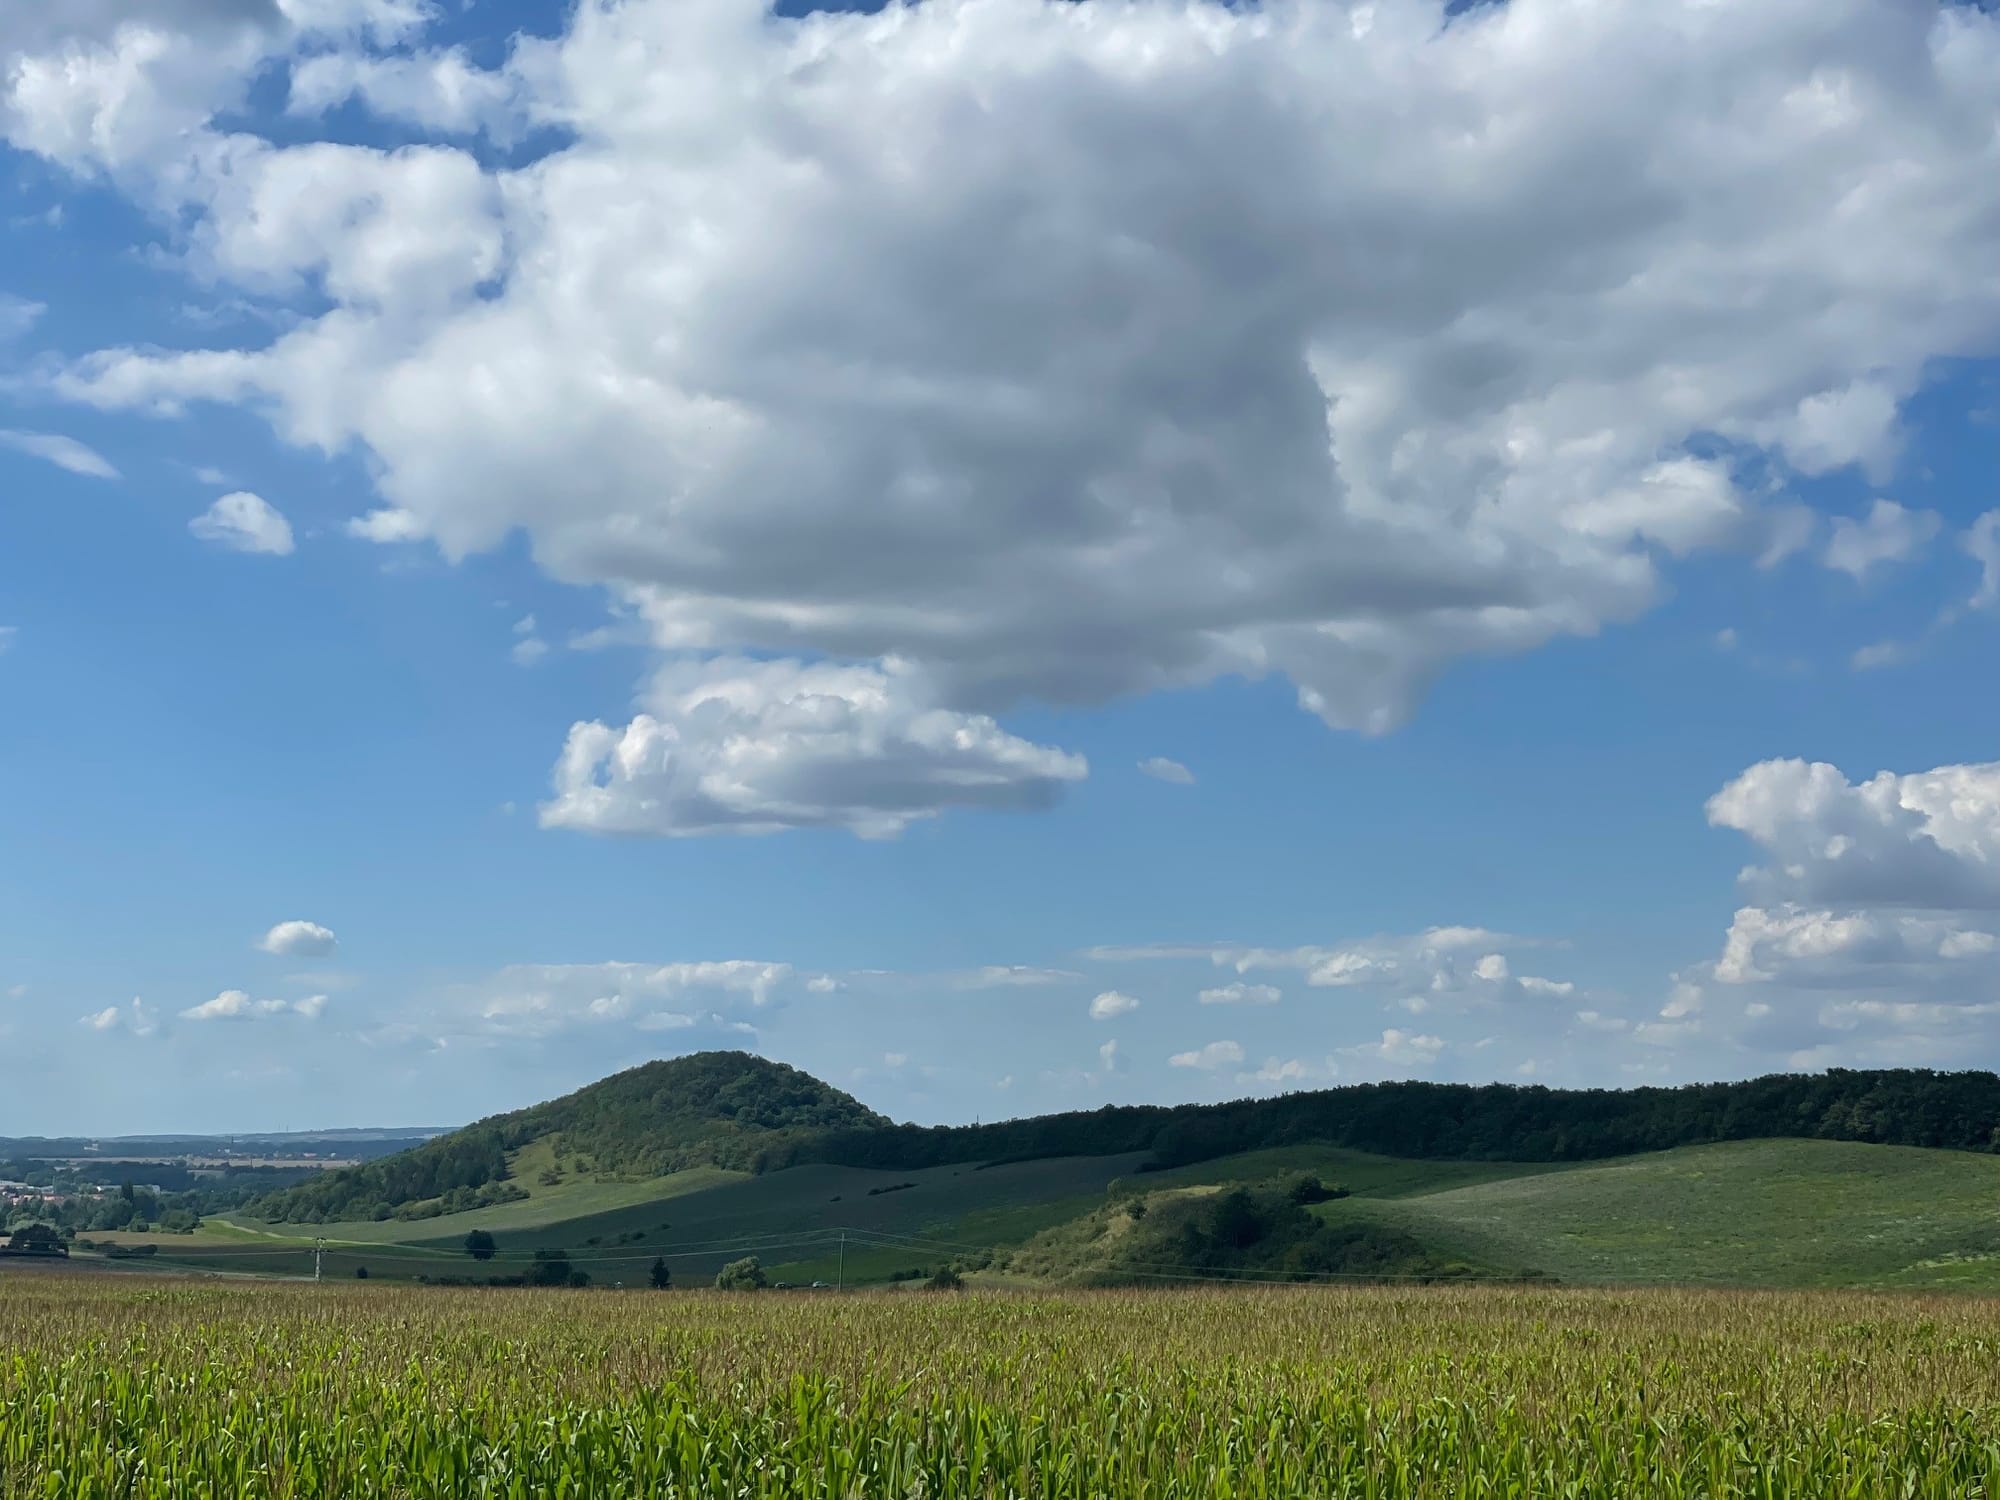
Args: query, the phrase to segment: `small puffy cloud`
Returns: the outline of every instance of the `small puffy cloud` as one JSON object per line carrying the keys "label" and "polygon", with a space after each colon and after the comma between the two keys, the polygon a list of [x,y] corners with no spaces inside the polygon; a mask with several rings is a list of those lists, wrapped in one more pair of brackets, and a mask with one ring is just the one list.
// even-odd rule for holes
{"label": "small puffy cloud", "polygon": [[326,995],[315,995],[296,1001],[274,999],[256,1000],[242,990],[225,990],[210,1000],[180,1012],[181,1019],[197,1023],[225,1020],[262,1020],[288,1015],[295,1015],[308,1019],[316,1019],[322,1012],[327,1000]]}
{"label": "small puffy cloud", "polygon": [[1114,1039],[1105,1041],[1097,1050],[1099,1071],[1106,1076],[1114,1075],[1125,1071],[1125,1064],[1120,1054],[1118,1042]]}
{"label": "small puffy cloud", "polygon": [[18,635],[18,627],[12,626],[0,626],[0,654],[5,654],[12,646]]}
{"label": "small puffy cloud", "polygon": [[1573,982],[1553,980],[1542,976],[1524,975],[1516,981],[1523,992],[1530,995],[1555,998],[1568,997],[1575,992],[1576,986]]}
{"label": "small puffy cloud", "polygon": [[1190,769],[1179,762],[1163,757],[1151,757],[1140,762],[1138,767],[1144,774],[1158,780],[1178,785],[1193,785],[1196,779]]}
{"label": "small puffy cloud", "polygon": [[1139,1009],[1141,1002],[1135,998],[1114,989],[1100,993],[1092,999],[1089,1005],[1089,1014],[1092,1020],[1110,1020],[1127,1015]]}
{"label": "small puffy cloud", "polygon": [[597,722],[576,724],[554,776],[555,796],[540,809],[542,826],[591,832],[677,836],[722,833],[756,834],[803,827],[839,827],[870,838],[891,837],[950,806],[1019,810],[1047,806],[1088,771],[1084,758],[1012,736],[989,718],[926,705],[921,684],[904,669],[776,661],[721,660],[670,666],[655,681],[647,711],[620,729]]}
{"label": "small puffy cloud", "polygon": [[1277,987],[1265,984],[1255,984],[1238,981],[1222,986],[1203,989],[1198,993],[1198,1002],[1203,1005],[1271,1005],[1280,1002],[1281,992]]}
{"label": "small puffy cloud", "polygon": [[845,988],[844,983],[833,975],[821,974],[808,979],[805,986],[809,993],[820,994],[827,994],[839,992]]}
{"label": "small puffy cloud", "polygon": [[1908,510],[1890,499],[1875,499],[1866,518],[1835,517],[1823,556],[1826,566],[1863,580],[1877,566],[1911,559],[1936,536],[1941,526],[1941,517],[1928,510]]}
{"label": "small puffy cloud", "polygon": [[120,477],[117,469],[99,454],[82,443],[63,435],[18,430],[0,429],[0,449],[9,449],[43,460],[72,473],[88,477],[111,479]]}
{"label": "small puffy cloud", "polygon": [[1422,1066],[1435,1062],[1447,1047],[1447,1042],[1439,1036],[1409,1032],[1389,1027],[1382,1032],[1379,1042],[1359,1050],[1390,1064]]}
{"label": "small puffy cloud", "polygon": [[1174,1054],[1168,1059],[1171,1067],[1212,1071],[1242,1063],[1245,1055],[1241,1046],[1233,1040],[1222,1040],[1209,1043],[1200,1049]]}
{"label": "small puffy cloud", "polygon": [[1726,653],[1734,652],[1740,644],[1739,632],[1733,627],[1726,627],[1717,631],[1712,639],[1716,650]]}
{"label": "small puffy cloud", "polygon": [[1474,976],[1480,980],[1492,982],[1504,981],[1511,976],[1508,961],[1503,954],[1494,953],[1485,955],[1478,960],[1473,969]]}
{"label": "small puffy cloud", "polygon": [[349,520],[343,528],[349,537],[385,545],[414,542],[423,539],[426,533],[423,523],[413,512],[396,508],[382,508]]}
{"label": "small puffy cloud", "polygon": [[81,1017],[79,1024],[99,1034],[122,1030],[138,1037],[151,1037],[158,1029],[157,1019],[141,998],[135,997],[126,1007],[114,1006]]}
{"label": "small puffy cloud", "polygon": [[290,920],[279,923],[268,930],[256,945],[262,952],[283,957],[321,957],[331,953],[338,947],[338,940],[333,931],[317,923],[304,920]]}
{"label": "small puffy cloud", "polygon": [[291,526],[283,515],[258,495],[244,490],[220,496],[206,512],[190,521],[188,529],[196,538],[237,552],[256,555],[289,556],[295,551],[295,542]]}

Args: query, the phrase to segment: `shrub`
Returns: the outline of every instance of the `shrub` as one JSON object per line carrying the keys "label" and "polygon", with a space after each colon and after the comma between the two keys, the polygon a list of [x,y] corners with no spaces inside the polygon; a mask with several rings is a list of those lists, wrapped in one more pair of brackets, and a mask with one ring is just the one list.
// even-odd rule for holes
{"label": "shrub", "polygon": [[718,1275],[716,1284],[719,1289],[727,1291],[750,1291],[764,1289],[769,1283],[758,1256],[748,1256],[730,1263],[724,1267]]}

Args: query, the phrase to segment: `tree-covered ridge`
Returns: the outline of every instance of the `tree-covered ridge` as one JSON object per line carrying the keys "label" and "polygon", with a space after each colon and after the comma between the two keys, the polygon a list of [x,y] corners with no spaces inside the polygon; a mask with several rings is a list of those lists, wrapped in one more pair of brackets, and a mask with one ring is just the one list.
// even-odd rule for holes
{"label": "tree-covered ridge", "polygon": [[520,1192],[507,1178],[510,1154],[546,1139],[563,1161],[582,1160],[592,1172],[649,1177],[704,1164],[762,1172],[811,1163],[904,1170],[960,1164],[1149,1151],[1156,1167],[1171,1167],[1246,1151],[1315,1143],[1397,1157],[1440,1160],[1581,1161],[1738,1139],[1797,1137],[1981,1151],[2000,1151],[2000,1077],[1988,1072],[1838,1070],[1671,1088],[1559,1090],[1536,1086],[1388,1082],[1208,1105],[1116,1107],[956,1128],[896,1125],[801,1071],[742,1053],[704,1053],[630,1070],[550,1103],[490,1119],[397,1156],[341,1171],[263,1199],[252,1210],[270,1219],[309,1222],[456,1212]]}
{"label": "tree-covered ridge", "polygon": [[583,1163],[590,1172],[633,1177],[658,1176],[696,1166],[758,1169],[773,1151],[824,1133],[846,1134],[884,1128],[890,1123],[847,1095],[796,1069],[742,1052],[712,1052],[640,1065],[553,1101],[481,1121],[399,1155],[336,1172],[260,1200],[251,1211],[273,1221],[320,1222],[359,1218],[418,1217],[476,1207],[520,1193],[509,1181],[509,1156],[531,1143],[548,1140],[558,1160]]}
{"label": "tree-covered ridge", "polygon": [[1835,1070],[1820,1074],[1771,1075],[1747,1081],[1664,1088],[1561,1090],[1533,1086],[1387,1082],[1209,1105],[1118,1107],[964,1127],[897,1127],[842,1131],[793,1143],[782,1162],[767,1152],[765,1167],[813,1161],[904,1170],[958,1163],[1151,1150],[1157,1166],[1170,1167],[1251,1150],[1315,1143],[1405,1158],[1536,1161],[1588,1160],[1736,1139],[1799,1137],[1981,1151],[2000,1150],[2000,1078],[1990,1072]]}

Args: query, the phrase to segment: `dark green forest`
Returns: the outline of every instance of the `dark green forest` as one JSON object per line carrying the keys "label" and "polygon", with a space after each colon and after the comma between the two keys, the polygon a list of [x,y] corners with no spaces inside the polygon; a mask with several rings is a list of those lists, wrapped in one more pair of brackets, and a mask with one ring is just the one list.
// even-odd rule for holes
{"label": "dark green forest", "polygon": [[1989,1072],[1836,1070],[1669,1088],[1560,1090],[1534,1086],[1382,1082],[1211,1105],[1117,1107],[956,1128],[896,1125],[801,1071],[743,1053],[704,1053],[632,1069],[555,1101],[491,1119],[394,1157],[337,1172],[262,1199],[252,1211],[275,1221],[318,1222],[357,1217],[422,1216],[519,1194],[507,1180],[509,1154],[544,1137],[600,1173],[647,1177],[702,1164],[766,1172],[812,1163],[898,1170],[1067,1156],[1149,1151],[1153,1168],[1169,1168],[1250,1150],[1313,1143],[1417,1159],[1546,1162],[1590,1160],[1728,1140],[1801,1137],[1991,1152],[2000,1148],[2000,1078]]}
{"label": "dark green forest", "polygon": [[762,1167],[819,1162],[897,1169],[1066,1155],[1150,1151],[1160,1169],[1256,1149],[1313,1143],[1416,1159],[1546,1162],[1588,1160],[1736,1139],[1799,1137],[1984,1151],[2000,1150],[2000,1078],[1991,1072],[1832,1071],[1668,1088],[1562,1090],[1533,1086],[1387,1082],[1207,1105],[1118,1107],[965,1127],[904,1126],[831,1132],[800,1143],[773,1143]]}

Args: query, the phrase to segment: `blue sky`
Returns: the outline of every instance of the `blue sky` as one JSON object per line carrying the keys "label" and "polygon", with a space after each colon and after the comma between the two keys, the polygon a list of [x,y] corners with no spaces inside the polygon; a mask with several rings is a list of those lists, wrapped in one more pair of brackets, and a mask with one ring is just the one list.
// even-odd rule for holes
{"label": "blue sky", "polygon": [[895,1115],[935,1121],[1405,1076],[1612,1085],[1832,1066],[2000,1062],[2000,289],[2000,19],[1974,8],[1854,0],[1644,7],[1519,0],[1452,18],[1419,2],[1252,9],[941,0],[877,16],[776,17],[743,0],[433,7],[416,0],[94,0],[62,10],[0,0],[0,1039],[12,1062],[0,1134],[449,1122],[542,1098],[654,1055],[744,1045],[815,1071]]}

